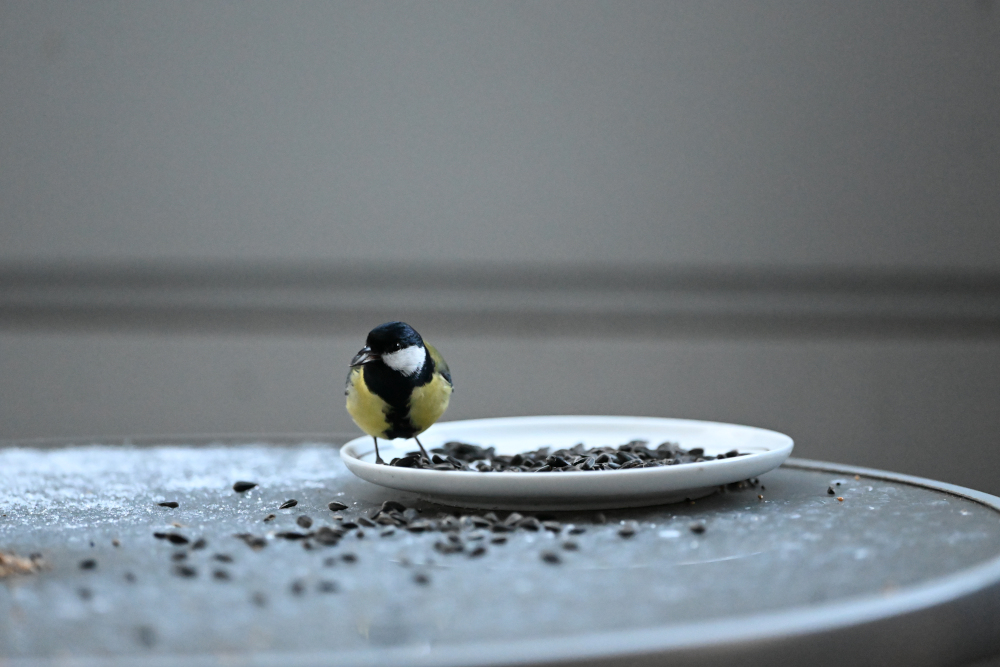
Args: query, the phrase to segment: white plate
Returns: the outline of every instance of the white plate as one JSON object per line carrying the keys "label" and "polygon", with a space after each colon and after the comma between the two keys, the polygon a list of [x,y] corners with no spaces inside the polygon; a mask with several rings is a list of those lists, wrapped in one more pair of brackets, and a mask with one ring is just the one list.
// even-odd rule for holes
{"label": "white plate", "polygon": [[[600,416],[537,416],[439,422],[419,437],[428,451],[453,440],[487,447],[494,446],[498,454],[514,454],[549,445],[553,450],[583,443],[585,447],[617,446],[633,440],[647,440],[652,448],[665,441],[677,442],[683,449],[703,448],[706,454],[716,455],[736,449],[749,455],[682,465],[623,470],[552,473],[465,472],[416,469],[374,464],[373,438],[366,436],[349,441],[341,450],[342,461],[358,477],[381,486],[414,493],[433,502],[466,507],[498,509],[588,509],[632,507],[662,504],[708,495],[721,485],[754,477],[777,467],[789,457],[794,443],[788,435],[753,427],[703,421],[642,417]],[[380,455],[387,461],[417,449],[414,440],[379,440]]]}

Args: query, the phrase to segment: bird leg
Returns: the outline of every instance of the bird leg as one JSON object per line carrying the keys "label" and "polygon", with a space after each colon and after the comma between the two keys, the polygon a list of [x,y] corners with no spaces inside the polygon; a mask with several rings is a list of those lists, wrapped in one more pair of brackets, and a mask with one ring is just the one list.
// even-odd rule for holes
{"label": "bird leg", "polygon": [[380,464],[385,465],[385,463],[380,456],[378,447],[377,438],[373,436],[375,446],[376,460],[375,459],[376,464]]}
{"label": "bird leg", "polygon": [[417,443],[423,455],[427,460],[430,463],[431,459],[427,452],[422,445],[417,437],[414,437],[414,439]]}

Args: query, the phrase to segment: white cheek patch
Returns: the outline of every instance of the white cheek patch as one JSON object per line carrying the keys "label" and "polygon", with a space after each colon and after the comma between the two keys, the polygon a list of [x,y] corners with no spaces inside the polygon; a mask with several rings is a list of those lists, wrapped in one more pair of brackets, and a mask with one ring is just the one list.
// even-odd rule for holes
{"label": "white cheek patch", "polygon": [[426,360],[427,353],[425,348],[419,345],[415,345],[394,352],[381,355],[382,361],[389,367],[405,376],[410,376],[420,371],[423,367]]}

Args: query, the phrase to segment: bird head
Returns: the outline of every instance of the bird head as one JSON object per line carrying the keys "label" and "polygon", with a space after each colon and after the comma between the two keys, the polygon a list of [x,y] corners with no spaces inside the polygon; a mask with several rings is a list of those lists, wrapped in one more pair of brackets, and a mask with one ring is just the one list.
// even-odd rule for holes
{"label": "bird head", "polygon": [[366,344],[353,359],[350,365],[353,367],[380,361],[393,370],[405,376],[410,376],[420,372],[426,362],[427,354],[422,338],[413,328],[402,322],[389,322],[372,329],[367,336]]}

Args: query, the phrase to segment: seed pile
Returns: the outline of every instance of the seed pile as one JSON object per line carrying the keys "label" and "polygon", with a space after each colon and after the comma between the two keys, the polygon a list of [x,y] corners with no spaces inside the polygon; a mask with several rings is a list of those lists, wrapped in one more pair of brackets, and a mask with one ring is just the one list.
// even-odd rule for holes
{"label": "seed pile", "polygon": [[553,451],[548,447],[512,455],[498,455],[493,447],[484,448],[473,444],[450,441],[439,448],[432,449],[430,461],[419,451],[408,452],[405,456],[391,459],[390,466],[452,471],[489,472],[553,472],[600,471],[667,466],[730,458],[747,455],[734,450],[715,456],[705,454],[703,448],[683,449],[677,443],[665,442],[651,449],[646,441],[635,440],[616,447],[606,446],[585,449],[583,444]]}

